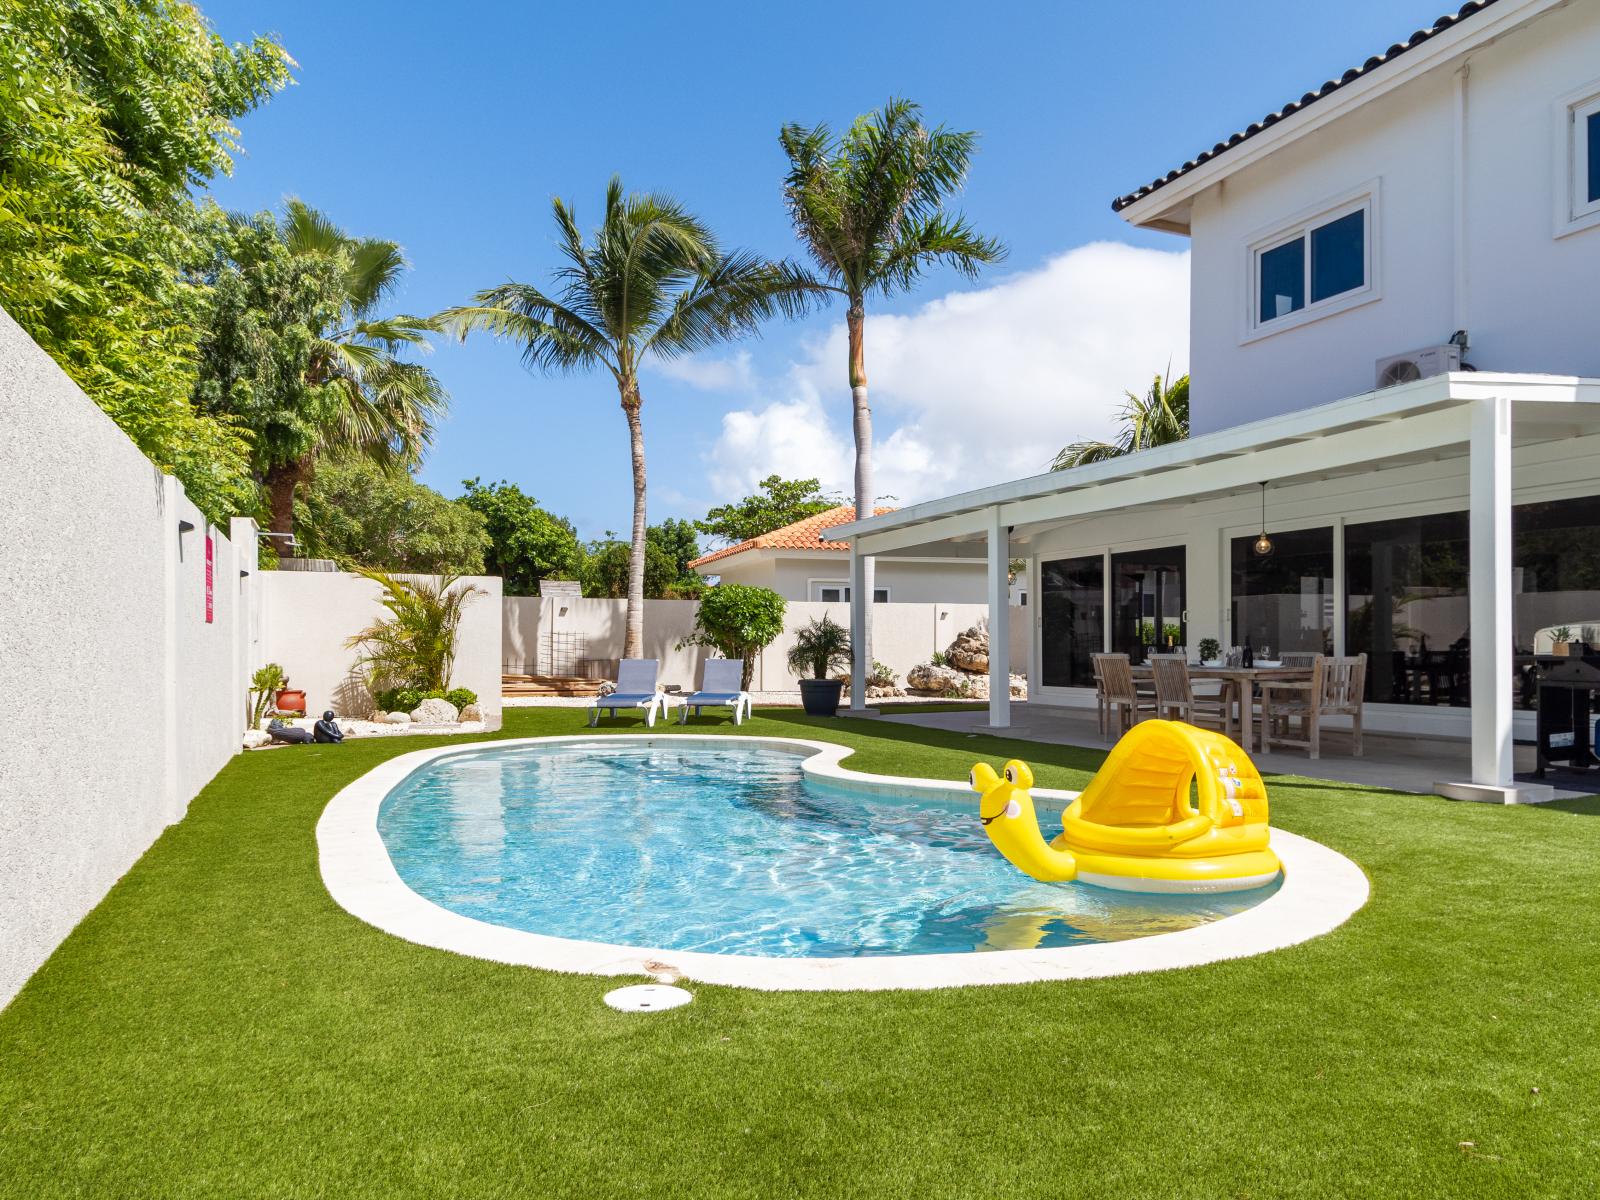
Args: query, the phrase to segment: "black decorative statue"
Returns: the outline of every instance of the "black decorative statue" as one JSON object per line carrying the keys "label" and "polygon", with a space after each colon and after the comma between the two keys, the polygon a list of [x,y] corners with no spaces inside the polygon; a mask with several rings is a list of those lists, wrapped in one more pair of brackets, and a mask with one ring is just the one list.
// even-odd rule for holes
{"label": "black decorative statue", "polygon": [[334,720],[334,711],[326,710],[314,726],[314,740],[319,743],[341,743],[345,736]]}
{"label": "black decorative statue", "polygon": [[274,718],[269,724],[266,731],[273,741],[291,744],[304,744],[312,742],[313,738],[311,731],[295,726],[287,725],[278,718]]}

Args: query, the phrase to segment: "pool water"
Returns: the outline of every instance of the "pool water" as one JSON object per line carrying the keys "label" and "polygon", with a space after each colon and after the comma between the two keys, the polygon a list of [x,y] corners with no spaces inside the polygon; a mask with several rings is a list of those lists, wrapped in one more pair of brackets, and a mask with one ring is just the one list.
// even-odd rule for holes
{"label": "pool water", "polygon": [[[383,800],[378,828],[400,878],[415,892],[449,910],[490,923],[559,937],[659,949],[786,957],[836,957],[1041,948],[1123,940],[1189,928],[1253,907],[1277,888],[1203,896],[1131,894],[1078,883],[1038,884],[1005,862],[981,830],[975,796],[876,795],[841,784],[807,781],[799,765],[808,752],[754,746],[664,745],[619,739],[488,750],[444,758],[415,773]],[[1053,807],[1040,804],[1042,818],[1055,819]]]}

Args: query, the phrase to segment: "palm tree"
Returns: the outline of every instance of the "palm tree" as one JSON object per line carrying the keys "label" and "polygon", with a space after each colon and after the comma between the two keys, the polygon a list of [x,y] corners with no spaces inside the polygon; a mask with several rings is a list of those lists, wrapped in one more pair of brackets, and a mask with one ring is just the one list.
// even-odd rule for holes
{"label": "palm tree", "polygon": [[1062,449],[1053,460],[1052,470],[1062,470],[1094,463],[1187,439],[1189,435],[1189,375],[1172,380],[1158,373],[1144,397],[1127,391],[1120,419],[1121,429],[1115,442],[1088,440],[1076,442]]}
{"label": "palm tree", "polygon": [[[870,411],[864,349],[866,298],[909,291],[930,267],[943,263],[974,279],[983,265],[1001,261],[1007,252],[999,241],[979,235],[962,216],[944,211],[945,199],[962,187],[978,135],[924,126],[916,103],[893,98],[877,112],[860,117],[837,140],[824,123],[808,129],[793,123],[782,128],[779,140],[790,162],[783,192],[797,235],[820,269],[827,289],[846,298],[855,459],[854,495],[857,520],[872,516],[874,501]],[[870,621],[873,576],[871,559],[865,561],[864,589]],[[857,632],[857,642],[866,662],[870,662],[870,627]]]}
{"label": "palm tree", "polygon": [[654,193],[626,193],[616,176],[608,184],[602,223],[586,243],[572,207],[558,197],[552,203],[564,263],[556,272],[554,294],[527,283],[511,282],[479,292],[473,305],[454,308],[439,316],[463,338],[475,328],[521,343],[524,363],[551,374],[604,369],[614,378],[630,436],[633,482],[633,516],[628,577],[625,658],[642,654],[646,528],[646,470],[639,368],[651,356],[665,359],[690,354],[755,331],[760,322],[776,314],[799,315],[819,288],[804,272],[786,263],[769,262],[744,251],[723,252],[709,228],[670,197]]}
{"label": "palm tree", "polygon": [[277,232],[291,256],[319,256],[340,265],[337,316],[330,326],[314,330],[303,382],[314,389],[331,385],[338,401],[329,421],[322,424],[306,452],[270,465],[263,472],[273,531],[292,534],[295,489],[311,478],[317,458],[324,454],[362,454],[389,470],[414,466],[431,441],[433,426],[448,406],[448,394],[429,368],[398,357],[404,349],[431,350],[427,335],[438,328],[434,319],[407,315],[377,316],[379,308],[396,287],[408,265],[397,243],[381,239],[351,237],[316,209],[291,198]]}

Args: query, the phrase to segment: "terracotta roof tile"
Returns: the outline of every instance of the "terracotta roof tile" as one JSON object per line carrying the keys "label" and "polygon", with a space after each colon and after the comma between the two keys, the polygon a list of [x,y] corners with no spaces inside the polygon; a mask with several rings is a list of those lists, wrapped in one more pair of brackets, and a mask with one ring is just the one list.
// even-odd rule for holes
{"label": "terracotta roof tile", "polygon": [[[751,550],[762,549],[778,549],[798,551],[848,551],[848,542],[819,540],[819,533],[856,520],[854,505],[841,505],[751,539],[714,551],[691,562],[689,567],[696,568]],[[894,511],[890,506],[874,509],[874,515],[882,515]]]}

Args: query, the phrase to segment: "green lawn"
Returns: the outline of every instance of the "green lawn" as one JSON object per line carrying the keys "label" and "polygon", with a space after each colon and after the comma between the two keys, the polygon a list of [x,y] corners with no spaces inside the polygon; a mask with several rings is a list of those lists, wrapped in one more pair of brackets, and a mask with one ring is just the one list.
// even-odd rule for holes
{"label": "green lawn", "polygon": [[[1592,1196],[1600,1169],[1600,825],[1593,802],[1556,810],[1496,808],[1293,780],[1272,781],[1275,824],[1326,842],[1365,866],[1374,884],[1370,905],[1336,933],[1285,952],[1186,971],[1095,981],[915,993],[766,995],[697,985],[694,1005],[647,1018],[611,1013],[599,999],[616,981],[493,965],[410,945],[358,922],[333,905],[317,877],[313,824],[334,791],[384,758],[433,743],[401,738],[250,754],[233,761],[0,1015],[0,1194],[8,1196],[999,1197]],[[761,710],[744,732],[830,737],[856,747],[851,767],[959,778],[975,758],[1028,757],[1044,786],[1081,785],[1100,757],[1091,751]],[[504,736],[578,731],[581,710],[512,710]]]}

